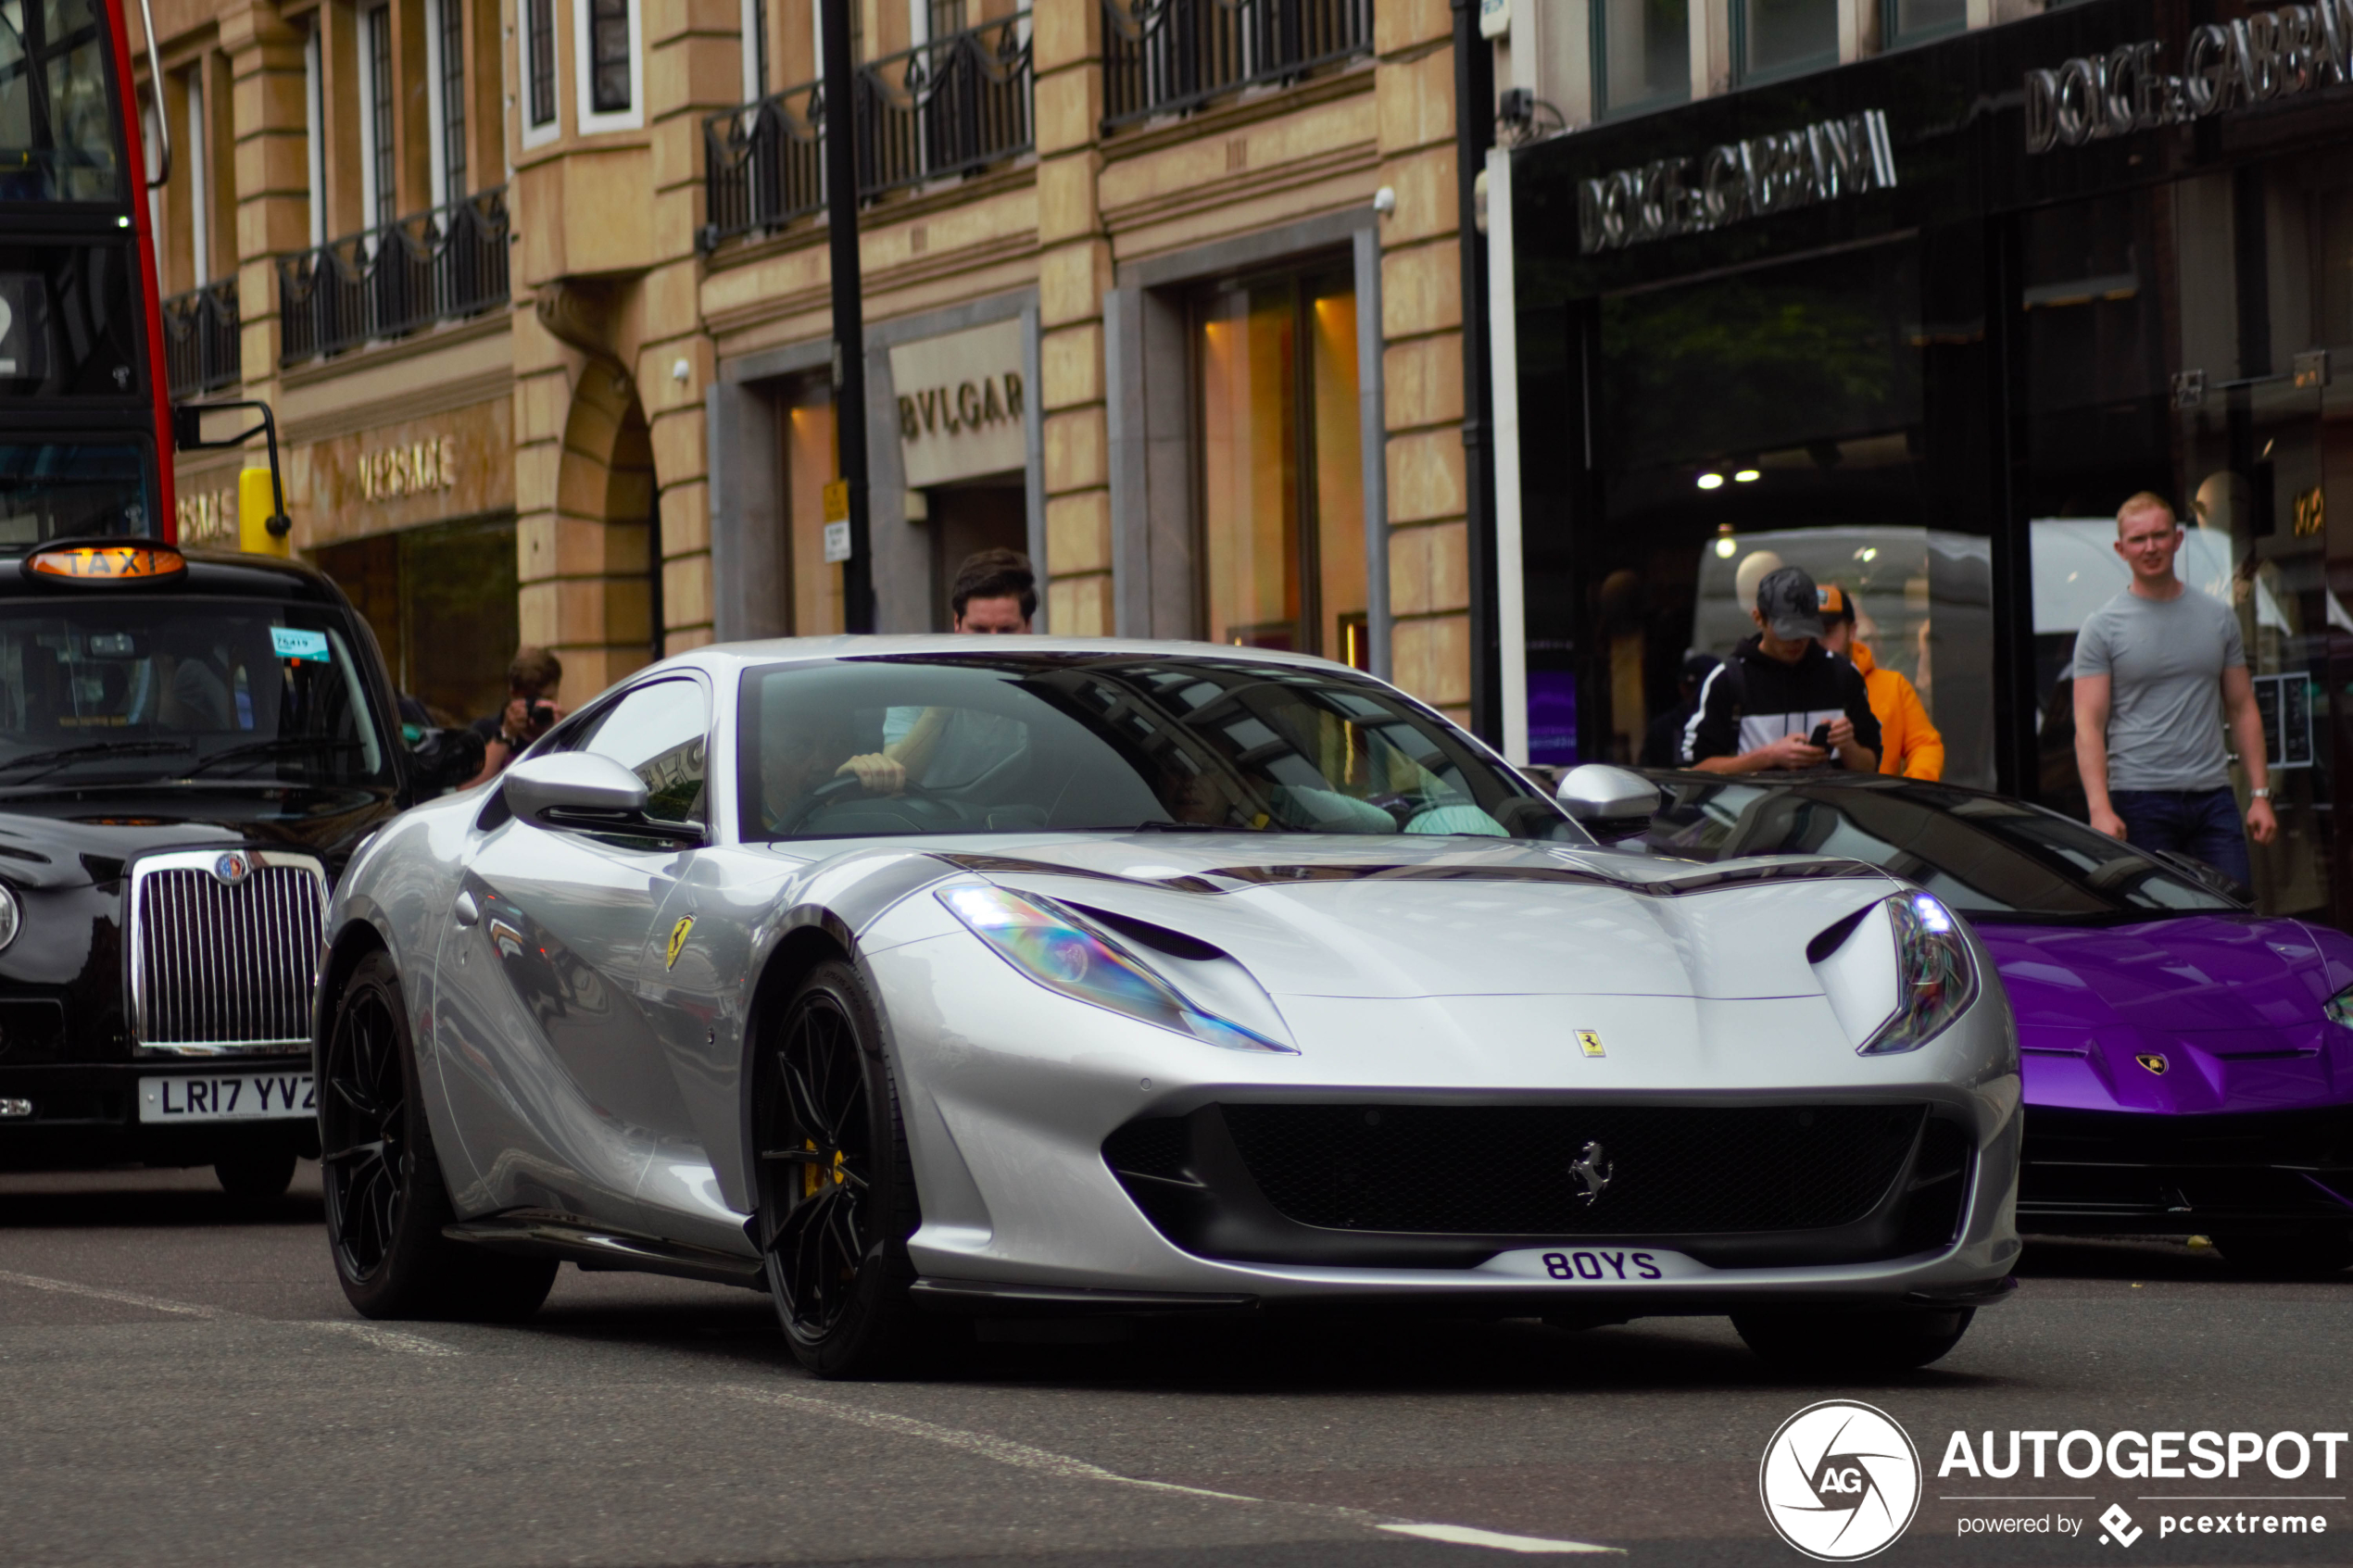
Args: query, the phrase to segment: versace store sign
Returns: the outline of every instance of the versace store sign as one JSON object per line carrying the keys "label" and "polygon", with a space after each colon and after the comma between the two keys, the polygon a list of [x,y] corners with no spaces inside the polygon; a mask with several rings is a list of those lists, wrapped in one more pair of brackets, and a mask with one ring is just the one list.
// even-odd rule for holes
{"label": "versace store sign", "polygon": [[1666,158],[1579,182],[1579,218],[1581,252],[1590,255],[1666,237],[1713,231],[1741,221],[1896,185],[1897,178],[1885,115],[1877,109],[1717,146],[1705,154]]}
{"label": "versace store sign", "polygon": [[2025,147],[2030,155],[2197,119],[2239,107],[2291,98],[2353,80],[2353,0],[2318,0],[2313,4],[2290,4],[2190,31],[2178,74],[2167,71],[2165,45],[2155,39],[2124,44],[2101,55],[2074,57],[2057,68],[2025,72]]}

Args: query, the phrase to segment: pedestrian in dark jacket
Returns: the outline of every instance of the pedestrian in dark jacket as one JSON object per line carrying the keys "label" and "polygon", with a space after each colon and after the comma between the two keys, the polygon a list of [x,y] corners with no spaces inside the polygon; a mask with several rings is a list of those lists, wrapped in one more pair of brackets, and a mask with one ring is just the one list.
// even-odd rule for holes
{"label": "pedestrian in dark jacket", "polygon": [[1863,677],[1852,664],[1829,653],[1820,644],[1819,591],[1803,568],[1782,567],[1760,580],[1752,614],[1760,631],[1736,646],[1729,659],[1707,678],[1683,739],[1683,762],[1705,771],[1733,773],[1833,766],[1858,772],[1876,772],[1881,736]]}

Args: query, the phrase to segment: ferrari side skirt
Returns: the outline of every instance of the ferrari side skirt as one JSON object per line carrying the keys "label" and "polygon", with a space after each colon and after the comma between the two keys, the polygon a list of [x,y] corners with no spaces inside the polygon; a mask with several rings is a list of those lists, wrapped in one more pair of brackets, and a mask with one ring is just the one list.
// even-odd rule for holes
{"label": "ferrari side skirt", "polygon": [[442,1232],[448,1239],[503,1252],[571,1261],[583,1269],[652,1273],[767,1291],[764,1261],[612,1228],[543,1211],[521,1211],[450,1224]]}
{"label": "ferrari side skirt", "polygon": [[914,1301],[925,1310],[971,1316],[1044,1316],[1109,1314],[1142,1315],[1252,1312],[1261,1305],[1257,1296],[1084,1288],[927,1277],[917,1280],[910,1288]]}

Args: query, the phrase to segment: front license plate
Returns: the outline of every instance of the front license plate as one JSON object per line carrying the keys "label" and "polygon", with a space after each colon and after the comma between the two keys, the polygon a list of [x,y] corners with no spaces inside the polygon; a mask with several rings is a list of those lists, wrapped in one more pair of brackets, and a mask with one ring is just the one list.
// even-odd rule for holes
{"label": "front license plate", "polygon": [[313,1077],[308,1072],[160,1076],[144,1078],[140,1086],[140,1121],[146,1123],[301,1119],[316,1114]]}
{"label": "front license plate", "polygon": [[1585,1247],[1505,1251],[1488,1261],[1480,1271],[1570,1287],[1636,1286],[1703,1277],[1711,1272],[1685,1254],[1655,1248]]}

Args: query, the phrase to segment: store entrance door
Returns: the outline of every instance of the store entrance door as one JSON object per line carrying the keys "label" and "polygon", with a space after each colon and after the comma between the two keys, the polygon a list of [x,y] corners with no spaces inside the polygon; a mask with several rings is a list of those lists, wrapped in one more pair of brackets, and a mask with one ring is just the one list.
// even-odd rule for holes
{"label": "store entrance door", "polygon": [[1023,476],[1017,473],[932,488],[926,493],[933,546],[933,624],[939,631],[953,631],[952,593],[959,568],[975,552],[995,546],[1027,553],[1027,493]]}
{"label": "store entrance door", "polygon": [[[2332,398],[2325,351],[2296,356],[2288,371],[2212,387],[2181,384],[2175,397],[2188,537],[2177,567],[2184,581],[2235,608],[2265,731],[2268,769],[2280,831],[2271,845],[2249,845],[2259,906],[2267,912],[2308,915],[2342,925],[2353,914],[2353,879],[2335,819],[2339,744],[2349,705],[2330,699],[2353,679],[2353,617],[2333,575],[2353,572],[2353,498],[2338,508],[2340,542],[2331,540],[2327,451],[2333,413],[2341,442],[2353,409]],[[2249,783],[2243,759],[2234,759],[2233,779],[2244,806]]]}

